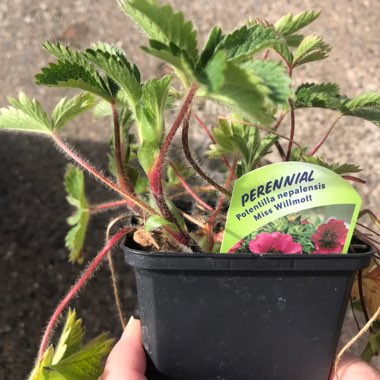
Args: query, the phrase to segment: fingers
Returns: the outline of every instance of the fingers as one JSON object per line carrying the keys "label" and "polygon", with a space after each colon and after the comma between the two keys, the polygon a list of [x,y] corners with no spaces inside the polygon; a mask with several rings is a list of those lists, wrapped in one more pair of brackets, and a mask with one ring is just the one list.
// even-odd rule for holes
{"label": "fingers", "polygon": [[146,364],[145,354],[143,349],[141,333],[141,325],[139,321],[131,317],[123,334],[119,342],[115,345],[108,358],[105,367],[104,373],[98,380],[147,380],[145,376]]}
{"label": "fingers", "polygon": [[331,380],[380,380],[380,372],[365,362],[358,358],[352,355],[346,355],[342,360],[339,366],[336,376],[334,374]]}

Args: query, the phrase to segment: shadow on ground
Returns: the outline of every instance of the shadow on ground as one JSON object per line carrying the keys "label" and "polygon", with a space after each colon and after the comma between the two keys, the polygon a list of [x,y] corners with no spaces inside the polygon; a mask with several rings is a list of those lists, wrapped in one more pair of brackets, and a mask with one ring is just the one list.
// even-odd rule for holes
{"label": "shadow on ground", "polygon": [[[16,136],[12,134],[1,134],[0,167],[0,208],[1,212],[0,227],[0,238],[2,249],[0,271],[0,286],[2,293],[0,327],[0,379],[7,379],[11,373],[13,379],[24,379],[31,368],[45,324],[57,303],[76,279],[83,267],[68,263],[64,240],[67,229],[65,219],[70,213],[65,197],[62,181],[67,161],[61,153],[39,136]],[[110,331],[113,336],[119,336],[121,331],[114,305],[108,269],[105,264],[72,304],[83,319],[88,337],[93,337],[103,331]],[[119,276],[120,287],[124,310],[127,317],[135,310],[136,302],[134,276],[124,263],[121,250],[115,249],[113,255]],[[88,234],[85,253],[87,261],[100,249],[104,241],[104,227],[111,216],[110,212],[93,218]],[[98,165],[103,164],[106,160],[106,146],[90,142],[77,142],[76,147]],[[90,200],[95,203],[115,197],[92,179],[87,179],[87,192]]]}

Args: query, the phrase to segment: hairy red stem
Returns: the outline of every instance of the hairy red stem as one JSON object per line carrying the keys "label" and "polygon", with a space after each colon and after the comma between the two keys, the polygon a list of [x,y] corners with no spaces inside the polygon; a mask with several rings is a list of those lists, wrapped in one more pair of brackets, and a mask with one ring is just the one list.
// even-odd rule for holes
{"label": "hairy red stem", "polygon": [[183,120],[191,104],[197,90],[197,85],[192,85],[179,112],[160,149],[159,154],[152,168],[148,174],[148,177],[151,191],[154,199],[163,217],[170,222],[175,224],[178,228],[179,232],[170,231],[171,236],[175,238],[179,242],[184,245],[192,246],[196,245],[189,235],[183,232],[167,203],[164,194],[162,180],[165,163],[165,159],[173,139]]}
{"label": "hairy red stem", "polygon": [[121,140],[120,129],[120,123],[118,111],[115,103],[111,103],[114,126],[114,138],[115,160],[117,176],[118,183],[120,184],[121,188],[130,193],[134,195],[134,190],[129,180],[126,176],[123,163],[122,154]]}
{"label": "hairy red stem", "polygon": [[171,164],[171,166],[178,179],[181,183],[182,185],[193,198],[194,199],[206,209],[210,211],[213,211],[213,208],[199,197],[192,189],[187,183],[175,166],[172,162]]}
{"label": "hairy red stem", "polygon": [[188,136],[190,117],[189,113],[184,120],[183,124],[182,135],[182,143],[185,155],[187,159],[193,168],[197,173],[217,190],[225,195],[229,198],[231,197],[231,193],[218,184],[213,180],[201,169],[192,156],[189,145],[189,141]]}
{"label": "hairy red stem", "polygon": [[310,152],[309,155],[312,156],[316,153],[325,142],[338,122],[343,116],[344,115],[340,115],[333,123],[331,126],[319,142]]}
{"label": "hairy red stem", "polygon": [[97,256],[93,259],[74,285],[68,292],[64,298],[59,304],[50,319],[47,326],[45,331],[40,345],[38,357],[38,361],[42,360],[48,344],[49,344],[50,337],[59,317],[64,310],[72,299],[78,292],[83,286],[91,275],[92,275],[108,252],[117,244],[120,239],[132,229],[132,227],[125,227],[116,233],[107,243]]}
{"label": "hairy red stem", "polygon": [[154,210],[144,202],[139,199],[128,192],[122,189],[116,184],[110,180],[98,171],[90,164],[84,160],[78,155],[68,146],[62,141],[58,135],[52,133],[52,137],[56,144],[72,159],[79,165],[86,170],[101,182],[116,192],[124,197],[128,203],[128,206],[135,210],[139,208],[145,211],[150,214],[157,214]]}
{"label": "hairy red stem", "polygon": [[90,212],[93,213],[109,210],[108,209],[116,208],[128,204],[128,201],[126,200],[120,200],[118,201],[113,201],[100,204],[96,205],[93,205],[89,207]]}
{"label": "hairy red stem", "polygon": [[291,124],[289,141],[288,148],[286,156],[286,161],[289,161],[291,156],[291,153],[294,141],[295,129],[295,113],[293,101],[290,98],[289,100],[290,112]]}

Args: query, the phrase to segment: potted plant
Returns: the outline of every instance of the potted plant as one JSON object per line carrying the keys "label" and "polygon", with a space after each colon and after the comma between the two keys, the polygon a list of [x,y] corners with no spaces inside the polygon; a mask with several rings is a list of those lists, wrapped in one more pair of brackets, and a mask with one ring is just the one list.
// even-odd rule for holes
{"label": "potted plant", "polygon": [[[341,254],[339,238],[334,238],[327,253],[317,246],[318,235],[333,225],[338,228],[339,221],[316,222],[310,223],[298,215],[283,218],[275,225],[267,225],[229,249],[230,254],[219,253],[233,184],[256,169],[267,165],[266,156],[275,149],[281,161],[315,167],[354,182],[364,182],[352,174],[361,170],[355,165],[328,163],[317,153],[342,116],[360,117],[379,125],[380,94],[366,93],[351,98],[341,95],[339,86],[333,83],[305,84],[292,88],[292,79],[299,66],[326,58],[331,48],[317,35],[302,36],[299,31],[319,17],[319,12],[306,11],[296,15],[286,15],[273,25],[264,20],[252,19],[227,35],[217,26],[211,30],[203,49],[199,50],[196,33],[191,22],[185,20],[183,15],[153,0],[119,0],[119,6],[150,38],[144,51],[167,63],[172,72],[162,77],[142,81],[138,68],[128,60],[124,52],[112,44],[98,43],[81,52],[57,43],[46,42],[43,46],[56,60],[36,75],[37,84],[54,87],[77,88],[83,92],[70,99],[62,98],[49,117],[38,101],[21,94],[18,99],[9,99],[10,107],[1,109],[0,128],[43,134],[56,144],[79,167],[69,166],[64,179],[69,203],[77,210],[68,221],[71,227],[66,239],[71,261],[82,262],[82,247],[91,211],[85,195],[83,169],[118,195],[121,199],[101,207],[127,207],[129,211],[119,222],[125,223],[110,239],[57,308],[49,322],[42,340],[36,366],[29,378],[97,378],[101,370],[98,360],[109,351],[110,341],[103,335],[81,348],[83,332],[74,312],[69,312],[62,336],[55,349],[49,343],[51,333],[61,313],[112,248],[122,241],[127,262],[135,267],[144,342],[150,363],[148,377],[167,379],[246,379],[253,375],[262,379],[327,379],[331,371],[337,343],[355,272],[368,266],[374,251],[372,234],[358,231],[360,239],[352,242],[350,254]],[[111,117],[113,126],[109,171],[113,178],[103,174],[71,148],[58,133],[70,121],[90,109],[99,117]],[[313,149],[295,141],[296,109],[315,107],[337,110],[338,116]],[[200,125],[212,142],[206,155],[223,163],[224,184],[214,180],[198,163],[189,145],[189,128],[194,121]],[[236,112],[220,118],[211,132],[192,109],[192,103],[206,98]],[[180,133],[186,167],[169,155],[175,136]],[[189,184],[188,177],[195,174],[208,184],[195,191]],[[165,129],[167,110],[180,107],[170,128]],[[259,235],[267,240],[268,253],[257,250]],[[179,185],[186,189],[185,203],[177,201]],[[290,122],[289,134],[279,128],[288,114]],[[306,245],[296,242],[295,237],[309,234]],[[377,224],[378,220],[371,211],[364,210]],[[282,244],[274,242],[281,234]]]}

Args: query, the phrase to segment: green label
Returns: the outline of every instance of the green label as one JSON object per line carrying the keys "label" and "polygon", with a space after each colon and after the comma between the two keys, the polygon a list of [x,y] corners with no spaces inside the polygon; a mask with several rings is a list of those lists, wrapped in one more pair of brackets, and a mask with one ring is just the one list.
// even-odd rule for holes
{"label": "green label", "polygon": [[221,248],[222,253],[243,252],[264,253],[271,252],[294,253],[347,253],[361,205],[361,198],[353,187],[339,175],[326,168],[312,164],[295,162],[285,162],[266,166],[255,170],[239,178],[235,183],[228,213],[224,236]]}

